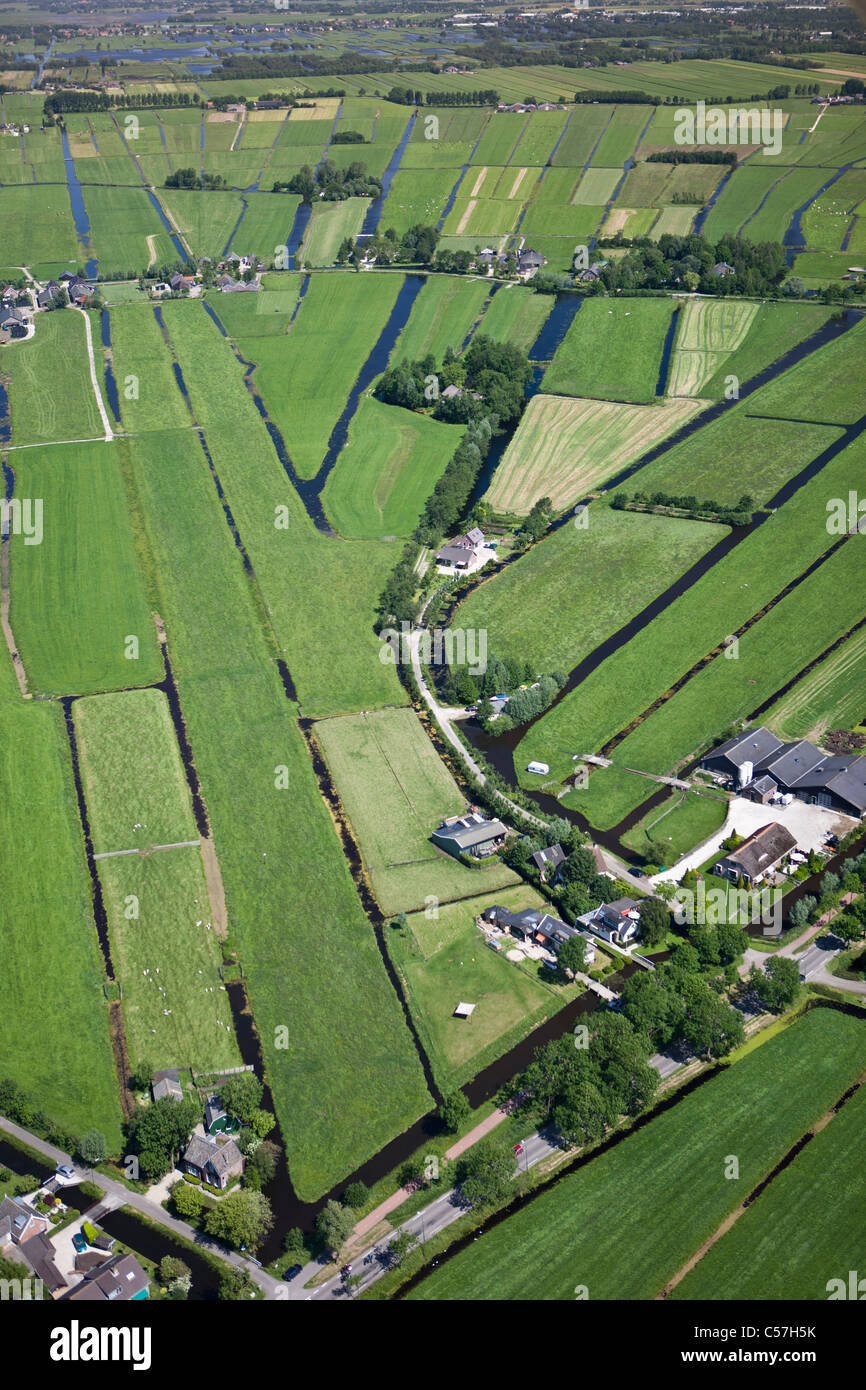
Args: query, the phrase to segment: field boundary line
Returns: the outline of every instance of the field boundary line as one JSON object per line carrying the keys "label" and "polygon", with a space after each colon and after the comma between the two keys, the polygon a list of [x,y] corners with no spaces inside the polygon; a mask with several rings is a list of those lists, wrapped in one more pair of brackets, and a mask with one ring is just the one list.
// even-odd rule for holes
{"label": "field boundary line", "polygon": [[117,857],[136,855],[145,857],[153,853],[182,848],[196,847],[200,845],[200,839],[185,841],[167,844],[151,845],[145,847],[95,853],[92,858],[96,861]]}
{"label": "field boundary line", "polygon": [[96,369],[93,347],[92,332],[89,315],[83,308],[78,310],[84,319],[87,350],[91,382],[98,411],[105,431],[104,438],[105,442],[112,442],[114,435],[99,385]]}

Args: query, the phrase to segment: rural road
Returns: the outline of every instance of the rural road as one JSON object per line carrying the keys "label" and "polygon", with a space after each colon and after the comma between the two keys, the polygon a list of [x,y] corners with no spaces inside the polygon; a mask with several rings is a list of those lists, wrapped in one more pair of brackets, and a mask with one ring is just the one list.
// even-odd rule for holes
{"label": "rural road", "polygon": [[110,442],[114,439],[114,435],[101,392],[97,376],[94,354],[90,318],[86,310],[78,309],[84,320],[91,381],[95,399],[105,433],[104,438],[105,442]]}
{"label": "rural road", "polygon": [[285,1298],[285,1285],[240,1255],[229,1251],[205,1237],[188,1224],[170,1215],[160,1206],[143,1195],[131,1190],[121,1183],[107,1177],[96,1170],[84,1169],[65,1152],[41,1139],[0,1115],[0,1128],[39,1153],[54,1165],[67,1164],[73,1167],[80,1180],[86,1180],[101,1188],[110,1199],[112,1208],[124,1206],[136,1210],[171,1233],[180,1236],[237,1268],[244,1270],[263,1291],[268,1299]]}
{"label": "rural road", "polygon": [[[387,1253],[390,1242],[398,1232],[407,1231],[424,1243],[458,1220],[465,1211],[457,1199],[455,1189],[451,1189],[398,1227],[366,1251],[362,1251],[352,1259],[352,1272],[362,1277],[356,1293],[362,1292],[379,1279],[389,1269]],[[303,1283],[320,1270],[320,1266],[313,1261],[287,1286],[289,1301],[318,1301],[348,1300],[341,1278],[337,1275],[316,1289],[306,1289]],[[515,1175],[531,1168],[544,1159],[559,1151],[559,1146],[535,1132],[524,1141],[523,1153],[515,1157]],[[364,1259],[373,1255],[370,1264],[364,1264]]]}

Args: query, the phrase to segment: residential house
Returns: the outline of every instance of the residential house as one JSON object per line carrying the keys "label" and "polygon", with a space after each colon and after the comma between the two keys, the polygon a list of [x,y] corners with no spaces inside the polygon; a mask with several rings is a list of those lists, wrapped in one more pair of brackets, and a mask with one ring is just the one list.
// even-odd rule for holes
{"label": "residential house", "polygon": [[565,861],[566,855],[561,845],[557,844],[547,847],[531,855],[531,859],[540,873],[541,877],[545,881],[549,879],[556,880],[560,866]]}
{"label": "residential house", "polygon": [[67,1288],[67,1282],[55,1263],[56,1250],[47,1234],[41,1232],[28,1239],[14,1252],[14,1256],[24,1259],[36,1278],[40,1280],[54,1298]]}
{"label": "residential house", "polygon": [[505,841],[508,832],[506,826],[497,819],[488,819],[475,810],[464,816],[447,818],[431,836],[433,844],[456,858],[465,854],[477,859],[488,857],[497,851]]}
{"label": "residential house", "polygon": [[636,938],[639,933],[640,913],[638,901],[628,898],[620,898],[608,904],[602,904],[579,917],[578,921],[590,931],[615,945],[624,946]]}
{"label": "residential house", "polygon": [[736,884],[742,879],[747,888],[752,888],[763,880],[784,861],[797,844],[795,836],[784,826],[776,822],[772,822],[760,828],[737,849],[729,853],[714,866],[714,873]]}
{"label": "residential house", "polygon": [[721,278],[736,273],[735,268],[729,264],[724,262],[714,264],[712,274]]}
{"label": "residential house", "polygon": [[74,277],[67,282],[66,286],[70,301],[75,304],[80,305],[86,302],[93,294],[93,288],[84,281],[77,277]]}
{"label": "residential house", "polygon": [[54,298],[62,293],[64,287],[55,280],[50,280],[42,291],[37,294],[37,305],[41,308],[45,308],[50,305]]}
{"label": "residential house", "polygon": [[9,306],[4,306],[0,311],[0,327],[8,327],[11,329],[15,326],[22,326],[26,327],[26,320],[21,311],[16,308]]}
{"label": "residential house", "polygon": [[568,939],[579,935],[584,937],[586,964],[592,964],[596,957],[595,946],[585,938],[585,934],[540,909],[527,909],[515,914],[500,905],[493,905],[482,914],[484,919],[524,943],[541,947],[555,960],[562,946]]}
{"label": "residential house", "polygon": [[152,1086],[152,1093],[154,1101],[168,1099],[183,1101],[183,1089],[177,1078],[167,1074],[163,1074],[154,1079]]}
{"label": "residential house", "polygon": [[207,1099],[205,1107],[205,1119],[204,1123],[206,1132],[210,1135],[214,1134],[216,1128],[225,1128],[224,1124],[219,1126],[218,1122],[227,1120],[227,1113],[218,1095],[214,1094]]}
{"label": "residential house", "polygon": [[150,1279],[134,1255],[129,1254],[117,1256],[86,1272],[83,1279],[67,1296],[69,1301],[123,1302],[140,1301],[148,1297]]}
{"label": "residential house", "polygon": [[740,794],[763,804],[796,796],[802,800],[832,809],[856,818],[866,813],[866,757],[856,752],[830,756],[805,739],[785,743],[764,726],[748,729],[728,740],[705,756],[701,764],[706,770],[727,777]]}
{"label": "residential house", "polygon": [[193,1135],[179,1165],[181,1170],[216,1188],[225,1189],[232,1179],[241,1175],[244,1169],[244,1158],[234,1139],[221,1143],[212,1138]]}
{"label": "residential house", "polygon": [[47,1219],[25,1203],[14,1198],[6,1196],[0,1202],[0,1253],[9,1245],[19,1246],[47,1230],[49,1224]]}
{"label": "residential house", "polygon": [[537,251],[530,249],[520,253],[518,259],[518,273],[521,279],[528,280],[547,262],[546,258]]}

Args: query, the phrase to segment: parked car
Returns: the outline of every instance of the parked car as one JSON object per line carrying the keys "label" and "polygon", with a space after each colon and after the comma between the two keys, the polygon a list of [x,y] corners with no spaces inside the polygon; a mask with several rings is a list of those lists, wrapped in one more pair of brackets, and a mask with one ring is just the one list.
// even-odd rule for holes
{"label": "parked car", "polygon": [[518,1142],[513,1146],[515,1154],[521,1154],[524,1150],[524,1146],[523,1142]]}
{"label": "parked car", "polygon": [[287,1281],[290,1281],[296,1278],[301,1273],[303,1266],[300,1264],[294,1264],[285,1271],[283,1278]]}
{"label": "parked car", "polygon": [[58,1165],[56,1172],[57,1175],[66,1179],[72,1179],[76,1177],[74,1168],[69,1165]]}
{"label": "parked car", "polygon": [[72,1236],[72,1241],[75,1251],[79,1254],[83,1254],[87,1249],[87,1241],[84,1235],[80,1231]]}

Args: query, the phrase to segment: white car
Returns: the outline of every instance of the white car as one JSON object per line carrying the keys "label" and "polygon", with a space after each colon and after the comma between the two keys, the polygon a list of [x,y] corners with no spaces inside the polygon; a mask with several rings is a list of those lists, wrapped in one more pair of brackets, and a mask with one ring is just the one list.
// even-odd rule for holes
{"label": "white car", "polygon": [[76,1176],[74,1168],[68,1165],[58,1165],[56,1171],[56,1175],[65,1179],[74,1179]]}

